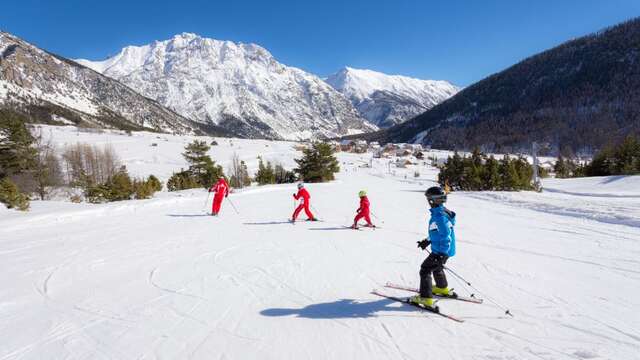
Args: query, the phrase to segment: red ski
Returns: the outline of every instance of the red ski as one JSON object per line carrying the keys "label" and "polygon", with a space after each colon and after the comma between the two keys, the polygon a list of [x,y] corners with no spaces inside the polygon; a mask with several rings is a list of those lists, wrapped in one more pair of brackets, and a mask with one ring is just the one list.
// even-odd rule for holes
{"label": "red ski", "polygon": [[417,308],[421,310],[429,312],[449,319],[460,323],[464,323],[464,320],[452,315],[444,313],[440,311],[439,307],[431,308],[425,307],[418,304],[413,303],[409,301],[409,298],[403,298],[390,295],[382,293],[374,289],[371,293],[372,294],[392,300],[406,304]]}

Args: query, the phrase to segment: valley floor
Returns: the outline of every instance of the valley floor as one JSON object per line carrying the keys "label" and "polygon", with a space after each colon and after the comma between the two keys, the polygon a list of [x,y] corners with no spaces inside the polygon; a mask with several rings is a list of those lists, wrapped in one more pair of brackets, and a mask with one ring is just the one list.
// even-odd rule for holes
{"label": "valley floor", "polygon": [[[308,185],[314,211],[324,222],[287,223],[292,211],[295,184],[249,188],[229,196],[239,214],[226,201],[219,219],[208,216],[202,208],[207,194],[203,189],[159,194],[154,199],[95,205],[51,201],[33,202],[29,214],[0,209],[0,359],[190,359],[636,359],[640,346],[640,177],[548,181],[544,193],[453,193],[447,206],[458,212],[458,254],[447,264],[479,289],[486,300],[483,305],[441,300],[441,308],[466,320],[461,324],[368,294],[388,281],[417,286],[419,266],[426,254],[416,249],[416,241],[425,237],[428,209],[422,192],[434,182],[435,170],[424,168],[419,179],[403,169],[387,175],[385,164],[374,164],[374,169],[358,167],[369,159],[343,153],[341,173],[333,183]],[[347,230],[358,204],[357,191],[367,188],[379,230]],[[464,295],[466,286],[449,275],[451,285]],[[515,317],[510,318],[491,299],[509,308]]]}

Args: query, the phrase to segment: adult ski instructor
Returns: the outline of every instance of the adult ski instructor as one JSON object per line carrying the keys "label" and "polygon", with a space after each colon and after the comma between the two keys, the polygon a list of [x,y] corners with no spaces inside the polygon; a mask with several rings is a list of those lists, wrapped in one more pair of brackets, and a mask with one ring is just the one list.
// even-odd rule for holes
{"label": "adult ski instructor", "polygon": [[[448,259],[455,255],[455,237],[454,226],[456,222],[456,214],[443,206],[447,200],[447,196],[443,189],[437,186],[427,189],[425,195],[430,206],[431,217],[430,217],[428,230],[429,238],[418,242],[418,247],[424,250],[430,245],[432,251],[422,264],[420,271],[420,291],[419,295],[412,297],[409,301],[423,306],[433,308],[435,302],[432,295],[451,296],[444,270],[444,266]],[[435,280],[435,287],[432,287],[432,281],[431,279],[432,273]]]}
{"label": "adult ski instructor", "polygon": [[215,193],[212,205],[212,215],[217,216],[221,208],[222,203],[224,198],[229,196],[229,186],[227,182],[224,177],[220,177],[218,181],[209,189],[209,192],[213,192]]}
{"label": "adult ski instructor", "polygon": [[300,212],[304,209],[306,215],[309,221],[315,221],[317,220],[311,212],[309,208],[310,204],[309,202],[310,198],[310,194],[305,188],[303,183],[299,183],[297,187],[298,191],[297,194],[293,194],[293,196],[296,201],[302,199],[301,203],[298,206],[294,211],[291,220],[294,224]]}

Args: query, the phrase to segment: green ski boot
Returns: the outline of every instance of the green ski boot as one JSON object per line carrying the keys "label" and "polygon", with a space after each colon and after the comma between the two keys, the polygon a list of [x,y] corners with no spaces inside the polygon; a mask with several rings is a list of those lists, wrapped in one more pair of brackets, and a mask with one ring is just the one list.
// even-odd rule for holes
{"label": "green ski boot", "polygon": [[435,303],[436,305],[436,301],[432,298],[422,297],[418,295],[411,297],[409,300],[411,303],[419,305],[430,308],[436,308]]}
{"label": "green ski boot", "polygon": [[443,296],[444,297],[451,296],[453,293],[448,287],[440,288],[436,286],[435,285],[432,289],[432,293],[435,295]]}

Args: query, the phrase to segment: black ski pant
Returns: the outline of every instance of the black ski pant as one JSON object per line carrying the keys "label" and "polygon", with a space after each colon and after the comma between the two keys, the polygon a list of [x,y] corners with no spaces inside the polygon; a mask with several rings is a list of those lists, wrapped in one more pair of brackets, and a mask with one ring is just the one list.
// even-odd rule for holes
{"label": "black ski pant", "polygon": [[444,288],[448,286],[447,280],[443,268],[448,258],[446,255],[442,255],[431,253],[424,261],[421,266],[420,273],[420,296],[429,298],[433,297],[432,292],[432,284],[431,275],[433,274],[436,286],[440,288]]}

